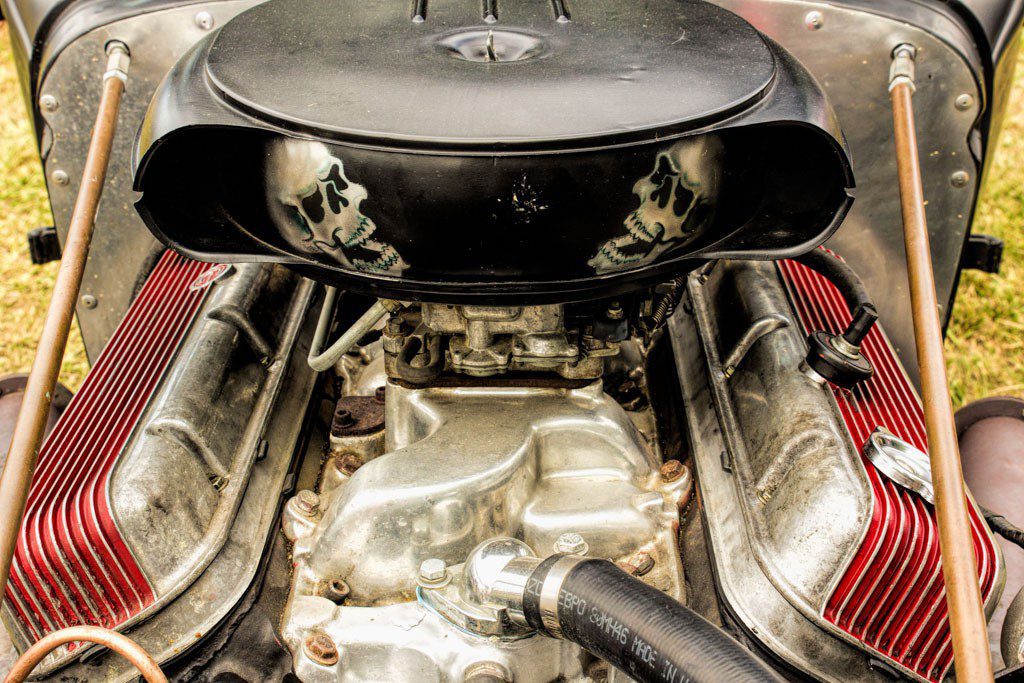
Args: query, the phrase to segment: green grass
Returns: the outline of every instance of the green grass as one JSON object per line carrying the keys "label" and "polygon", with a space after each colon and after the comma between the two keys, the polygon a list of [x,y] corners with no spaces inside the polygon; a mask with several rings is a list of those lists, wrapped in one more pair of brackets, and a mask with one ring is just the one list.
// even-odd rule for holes
{"label": "green grass", "polygon": [[[58,264],[32,265],[28,258],[26,232],[31,228],[53,224],[41,168],[11,57],[6,24],[0,26],[0,375],[16,372],[27,372],[37,343]],[[71,334],[60,380],[73,389],[79,386],[87,369],[84,349],[76,326]]]}
{"label": "green grass", "polygon": [[1019,62],[1006,120],[973,228],[975,232],[996,235],[1006,242],[1001,274],[995,276],[969,271],[963,275],[946,342],[947,363],[954,403],[958,405],[986,396],[995,395],[1024,396],[1024,66]]}
{"label": "green grass", "polygon": [[[994,394],[1024,395],[1024,69],[1019,70],[1004,130],[975,225],[976,231],[1000,236],[1007,244],[1001,275],[995,276],[968,272],[964,275],[946,346],[954,404]],[[0,26],[0,239],[0,374],[28,371],[57,265],[33,266],[28,260],[25,234],[28,229],[52,223],[41,171],[10,54],[6,25]],[[72,334],[62,372],[62,382],[77,389],[87,369],[83,347],[76,329]]]}

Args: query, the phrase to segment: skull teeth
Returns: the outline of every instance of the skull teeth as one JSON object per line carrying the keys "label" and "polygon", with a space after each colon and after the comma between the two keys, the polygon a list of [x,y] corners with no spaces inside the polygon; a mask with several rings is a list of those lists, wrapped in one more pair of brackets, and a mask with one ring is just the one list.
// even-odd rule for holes
{"label": "skull teeth", "polygon": [[626,229],[633,238],[639,241],[648,242],[652,242],[657,239],[657,234],[649,229],[646,224],[636,211],[633,211],[624,222]]}

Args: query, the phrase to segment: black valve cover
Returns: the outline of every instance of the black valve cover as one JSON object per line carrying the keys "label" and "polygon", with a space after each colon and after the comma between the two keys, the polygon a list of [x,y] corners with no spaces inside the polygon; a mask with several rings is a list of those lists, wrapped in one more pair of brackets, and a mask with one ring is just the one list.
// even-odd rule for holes
{"label": "black valve cover", "polygon": [[270,0],[237,16],[186,54],[157,91],[139,138],[136,188],[143,193],[137,207],[158,238],[195,258],[223,261],[270,260],[288,263],[321,280],[380,295],[454,301],[565,301],[592,298],[668,277],[715,257],[775,258],[791,256],[823,242],[838,226],[850,202],[851,173],[840,134],[820,88],[794,59],[734,14],[698,0],[528,0],[437,0],[405,2]]}

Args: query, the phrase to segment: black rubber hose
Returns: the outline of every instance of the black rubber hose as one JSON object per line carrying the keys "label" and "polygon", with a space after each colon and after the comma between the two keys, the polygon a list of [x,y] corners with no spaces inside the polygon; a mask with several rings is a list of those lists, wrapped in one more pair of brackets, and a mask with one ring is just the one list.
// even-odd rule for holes
{"label": "black rubber hose", "polygon": [[[541,614],[543,595],[557,594],[557,621],[562,637],[575,643],[641,682],[700,683],[782,681],[773,671],[735,640],[671,597],[625,572],[607,560],[585,559],[565,571],[565,556],[556,555],[545,560],[530,577],[524,599],[524,615],[530,625],[550,635],[560,636],[545,627]],[[544,586],[545,582],[560,582],[560,586]]]}
{"label": "black rubber hose", "polygon": [[816,248],[793,259],[819,273],[835,285],[838,289],[846,302],[851,314],[859,307],[865,305],[874,305],[863,283],[850,266],[830,252],[820,248]]}
{"label": "black rubber hose", "polygon": [[793,259],[822,275],[836,286],[847,305],[852,317],[852,321],[843,334],[847,341],[855,346],[859,345],[878,318],[877,311],[863,283],[854,270],[842,260],[830,252],[820,248],[816,248]]}

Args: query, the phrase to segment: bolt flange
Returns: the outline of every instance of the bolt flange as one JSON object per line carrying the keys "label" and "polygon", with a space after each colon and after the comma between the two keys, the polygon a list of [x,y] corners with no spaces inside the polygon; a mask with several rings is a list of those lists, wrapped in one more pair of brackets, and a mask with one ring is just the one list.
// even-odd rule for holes
{"label": "bolt flange", "polygon": [[321,631],[316,631],[306,636],[303,642],[303,650],[306,656],[316,663],[326,666],[332,666],[339,661],[339,653],[337,647],[328,635]]}
{"label": "bolt flange", "polygon": [[589,550],[589,546],[581,534],[574,532],[568,532],[560,535],[556,540],[554,544],[554,549],[556,553],[575,555],[586,555]]}

